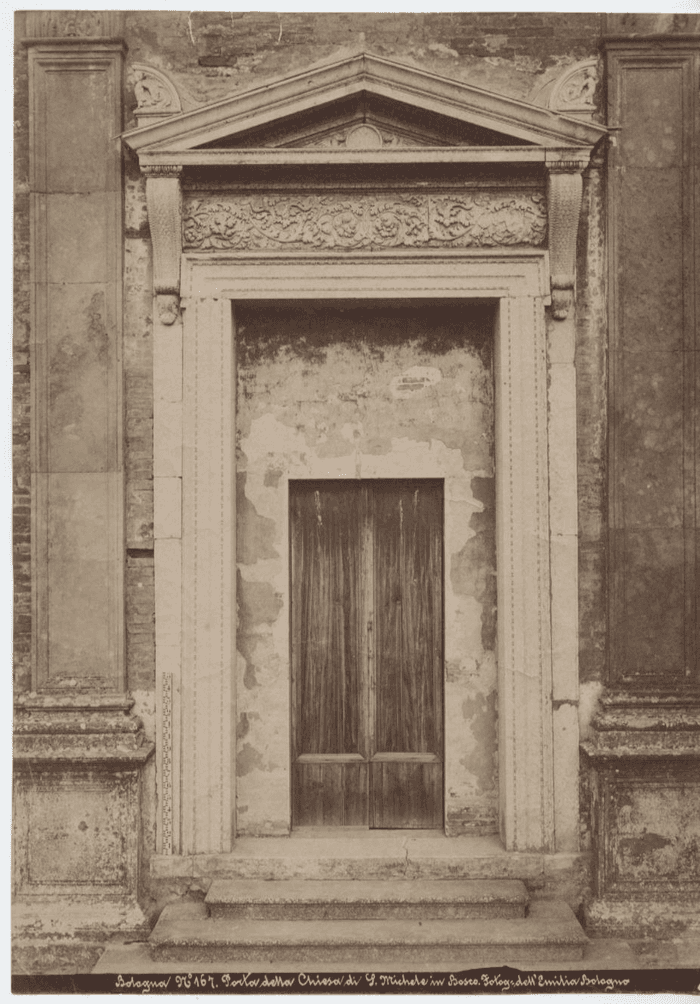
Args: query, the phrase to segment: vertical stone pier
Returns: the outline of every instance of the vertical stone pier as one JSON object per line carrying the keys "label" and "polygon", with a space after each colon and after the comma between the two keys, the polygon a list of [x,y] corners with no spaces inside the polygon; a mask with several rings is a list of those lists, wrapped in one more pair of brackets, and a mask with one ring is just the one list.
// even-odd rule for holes
{"label": "vertical stone pier", "polygon": [[133,928],[142,922],[138,904],[140,769],[152,753],[139,719],[132,715],[124,655],[124,497],[122,370],[122,177],[120,144],[124,47],[118,12],[77,11],[69,18],[39,11],[26,14],[25,44],[28,49],[31,242],[31,310],[32,662],[31,689],[16,693],[15,769],[17,800],[14,857],[15,924],[31,932],[35,943],[79,930],[89,940],[117,927]]}

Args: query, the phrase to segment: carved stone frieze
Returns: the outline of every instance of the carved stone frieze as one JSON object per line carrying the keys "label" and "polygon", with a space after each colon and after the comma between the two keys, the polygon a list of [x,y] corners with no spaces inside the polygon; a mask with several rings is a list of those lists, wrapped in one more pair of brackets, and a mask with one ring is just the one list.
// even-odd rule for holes
{"label": "carved stone frieze", "polygon": [[475,192],[438,195],[412,194],[350,196],[339,193],[332,194],[237,196],[222,198],[214,196],[187,199],[184,208],[184,248],[188,250],[249,249],[367,249],[378,248],[540,246],[545,241],[547,216],[544,195],[530,192]]}

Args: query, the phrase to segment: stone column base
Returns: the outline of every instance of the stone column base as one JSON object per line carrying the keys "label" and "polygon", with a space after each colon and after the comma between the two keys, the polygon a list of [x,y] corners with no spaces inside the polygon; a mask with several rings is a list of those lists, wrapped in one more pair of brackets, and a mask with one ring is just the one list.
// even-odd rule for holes
{"label": "stone column base", "polygon": [[17,700],[14,761],[13,929],[19,964],[64,964],[67,957],[89,957],[94,948],[117,932],[142,932],[148,925],[138,902],[141,817],[141,769],[153,752],[153,744],[145,740],[141,721],[129,713],[134,701],[122,695],[28,695]]}
{"label": "stone column base", "polygon": [[634,938],[670,938],[692,930],[700,930],[700,863],[697,852],[700,841],[700,701],[697,694],[629,694],[607,693],[593,722],[591,738],[581,745],[590,769],[591,815],[594,867],[593,899],[586,909],[587,930],[595,935]]}

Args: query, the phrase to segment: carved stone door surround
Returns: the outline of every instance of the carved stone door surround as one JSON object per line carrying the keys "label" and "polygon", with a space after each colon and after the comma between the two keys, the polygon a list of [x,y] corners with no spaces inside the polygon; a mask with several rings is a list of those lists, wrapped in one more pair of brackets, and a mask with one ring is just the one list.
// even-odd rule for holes
{"label": "carved stone door surround", "polygon": [[[138,153],[147,178],[157,310],[154,323],[156,612],[159,811],[158,848],[161,855],[204,855],[229,852],[235,836],[234,758],[235,712],[232,665],[235,654],[235,347],[232,304],[241,299],[406,298],[488,299],[498,304],[495,337],[500,834],[507,851],[576,852],[578,827],[576,418],[572,297],[582,171],[603,129],[365,54],[132,132],[124,138]],[[238,238],[252,232],[234,185],[229,191],[237,205],[226,239],[207,243],[197,226],[186,227],[182,250],[182,168],[276,163],[278,167],[329,163],[442,164],[541,164],[547,173],[548,247],[543,247],[544,233],[515,241],[439,240],[434,233],[412,243],[366,231],[349,248],[341,238],[281,242]],[[363,89],[508,135],[514,145],[347,149],[231,146],[231,137],[255,120],[270,124],[308,106],[311,83],[316,103],[331,102],[338,87]],[[226,219],[218,219],[217,234],[226,236]],[[211,149],[221,137],[228,137],[226,149]],[[418,201],[432,195],[421,185]]]}

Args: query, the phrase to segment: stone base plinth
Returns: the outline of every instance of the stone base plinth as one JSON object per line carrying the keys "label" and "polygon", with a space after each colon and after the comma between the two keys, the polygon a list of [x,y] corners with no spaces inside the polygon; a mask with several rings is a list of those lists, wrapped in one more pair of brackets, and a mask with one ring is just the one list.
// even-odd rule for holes
{"label": "stone base plinth", "polygon": [[12,920],[16,971],[66,972],[86,970],[101,945],[116,933],[142,933],[147,930],[146,919],[138,903],[141,826],[141,770],[153,752],[153,744],[145,739],[141,720],[130,714],[133,700],[123,695],[57,694],[28,694],[18,698],[16,712],[14,776],[13,913]]}

